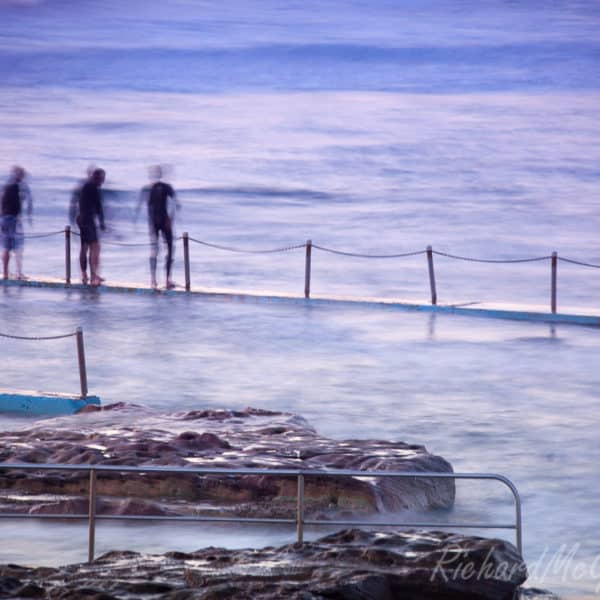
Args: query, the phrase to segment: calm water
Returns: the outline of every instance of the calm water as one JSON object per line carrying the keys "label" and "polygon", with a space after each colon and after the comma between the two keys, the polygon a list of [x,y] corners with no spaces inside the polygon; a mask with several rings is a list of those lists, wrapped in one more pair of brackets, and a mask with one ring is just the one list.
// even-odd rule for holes
{"label": "calm water", "polygon": [[[60,230],[65,225],[69,192],[91,161],[107,169],[108,233],[103,242],[103,274],[112,281],[148,282],[146,247],[118,245],[147,242],[144,222],[133,223],[133,210],[149,164],[167,163],[182,204],[176,228],[202,241],[260,250],[312,242],[345,251],[381,254],[433,249],[480,258],[530,258],[552,253],[598,264],[600,132],[600,6],[594,2],[469,2],[231,2],[222,7],[182,1],[148,7],[146,3],[0,2],[5,27],[0,34],[0,170],[20,162],[30,171],[35,204],[32,235]],[[528,563],[545,562],[566,543],[585,576],[540,574],[535,582],[572,594],[593,593],[600,574],[597,418],[597,330],[383,311],[212,302],[186,298],[150,298],[8,289],[0,291],[0,330],[29,336],[85,328],[90,364],[90,387],[106,402],[128,399],[160,412],[203,406],[257,406],[299,412],[330,437],[381,437],[421,443],[450,460],[457,470],[498,471],[514,478],[525,501],[525,552]],[[381,260],[342,257],[313,251],[313,292],[428,300],[425,257]],[[436,257],[440,302],[497,301],[548,304],[549,261],[504,265],[462,262]],[[233,254],[192,243],[192,281],[199,286],[303,292],[303,250],[263,255]],[[77,390],[72,340],[41,345],[1,341],[1,386]],[[41,563],[82,559],[85,544],[68,545],[55,527],[29,524],[4,525],[5,536],[18,537],[1,560]],[[219,528],[204,534],[135,531],[140,549],[192,548],[209,543],[244,545],[288,541],[287,532],[233,534]],[[600,292],[600,271],[559,263],[559,306],[595,310]],[[24,265],[29,276],[62,276],[63,245],[60,235],[27,240]],[[508,497],[462,483],[456,513],[474,519],[510,516]],[[129,529],[112,528],[99,537],[99,550],[130,544]],[[4,429],[23,425],[12,419],[2,419]],[[183,281],[178,247],[175,278]]]}

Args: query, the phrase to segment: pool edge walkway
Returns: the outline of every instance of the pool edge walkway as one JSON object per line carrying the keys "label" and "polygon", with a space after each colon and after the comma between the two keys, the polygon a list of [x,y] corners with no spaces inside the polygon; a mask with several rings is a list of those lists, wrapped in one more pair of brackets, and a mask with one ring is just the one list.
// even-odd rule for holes
{"label": "pool edge walkway", "polygon": [[307,305],[331,305],[357,307],[368,307],[474,316],[536,322],[575,324],[600,327],[600,316],[584,312],[562,312],[552,313],[539,306],[521,306],[497,304],[476,301],[439,304],[422,304],[417,302],[391,298],[329,296],[311,295],[310,299],[299,295],[214,288],[194,288],[187,292],[182,286],[169,290],[162,289],[156,290],[139,284],[111,283],[93,287],[76,283],[67,285],[63,279],[32,279],[22,280],[12,279],[0,280],[2,287],[23,287],[68,290],[95,294],[100,293],[121,293],[155,295],[183,295],[242,302],[265,303],[285,303]]}

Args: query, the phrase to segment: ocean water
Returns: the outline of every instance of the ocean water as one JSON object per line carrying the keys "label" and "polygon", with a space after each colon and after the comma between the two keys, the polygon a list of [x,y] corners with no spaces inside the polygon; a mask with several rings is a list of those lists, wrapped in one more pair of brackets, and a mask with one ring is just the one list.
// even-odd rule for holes
{"label": "ocean water", "polygon": [[[69,194],[91,162],[106,169],[107,233],[102,242],[102,272],[109,281],[148,283],[146,233],[143,217],[134,223],[135,207],[149,164],[166,164],[181,203],[175,228],[200,241],[247,250],[277,249],[311,241],[325,248],[376,255],[433,249],[486,260],[559,256],[599,265],[600,101],[600,6],[595,2],[384,2],[239,2],[97,3],[0,0],[4,26],[0,38],[0,171],[21,163],[28,171],[35,206],[31,236],[60,231],[66,223]],[[332,438],[377,437],[425,444],[460,470],[502,472],[513,479],[523,494],[525,558],[537,569],[531,580],[567,594],[593,595],[600,577],[598,533],[597,336],[596,329],[415,314],[398,311],[231,303],[190,298],[117,296],[14,288],[0,290],[0,331],[24,335],[44,335],[85,328],[91,389],[106,402],[131,401],[158,412],[204,407],[254,406],[298,412]],[[501,302],[549,306],[550,261],[502,264],[461,261],[435,256],[439,302]],[[314,249],[312,292],[428,301],[427,267],[424,255],[394,259],[352,258]],[[264,254],[235,253],[192,242],[192,286],[303,293],[304,250]],[[73,340],[44,345],[0,341],[2,387],[77,391]],[[13,551],[0,550],[0,560],[41,563],[84,559],[85,544],[67,545],[57,526],[1,523]],[[237,534],[217,527],[200,540],[187,531],[151,530],[134,528],[139,549],[193,548],[206,542],[250,545],[287,541],[287,532]],[[559,262],[558,309],[596,311],[600,288],[599,269]],[[461,483],[456,515],[490,519],[510,516],[510,499],[498,491]],[[30,276],[61,277],[64,272],[62,236],[28,238],[24,266]],[[98,540],[100,550],[129,544],[131,530],[110,527]],[[543,571],[563,545],[574,553],[569,567]],[[182,282],[181,242],[177,242],[175,279]],[[9,417],[1,419],[3,429],[27,425]]]}

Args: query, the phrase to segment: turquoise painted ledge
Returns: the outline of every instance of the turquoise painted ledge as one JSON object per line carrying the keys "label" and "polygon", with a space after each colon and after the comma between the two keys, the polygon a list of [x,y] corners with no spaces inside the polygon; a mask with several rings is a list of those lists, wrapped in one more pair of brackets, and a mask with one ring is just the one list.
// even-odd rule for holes
{"label": "turquoise painted ledge", "polygon": [[22,392],[0,391],[0,412],[17,414],[25,416],[55,416],[73,414],[88,405],[100,406],[100,398],[97,396],[88,396],[85,398],[63,394],[58,394],[38,392]]}

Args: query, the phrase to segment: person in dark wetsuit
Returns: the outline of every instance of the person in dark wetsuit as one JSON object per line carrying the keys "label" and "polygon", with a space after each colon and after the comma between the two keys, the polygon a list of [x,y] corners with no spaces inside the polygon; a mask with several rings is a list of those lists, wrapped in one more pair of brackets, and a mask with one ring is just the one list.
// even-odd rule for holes
{"label": "person in dark wetsuit", "polygon": [[3,278],[8,280],[9,270],[10,253],[14,252],[16,258],[17,272],[17,278],[21,280],[26,279],[22,269],[23,245],[24,236],[21,218],[22,214],[23,202],[27,202],[27,211],[30,226],[32,222],[32,198],[27,185],[24,180],[26,173],[22,167],[14,166],[11,175],[3,191],[1,206],[1,223],[3,254],[2,258],[3,266]]}
{"label": "person in dark wetsuit", "polygon": [[79,202],[82,188],[91,177],[96,167],[91,163],[86,170],[86,177],[78,182],[71,194],[68,211],[68,216],[71,226],[76,225],[76,218],[79,212]]}
{"label": "person in dark wetsuit", "polygon": [[79,194],[79,208],[76,221],[80,231],[80,264],[83,284],[88,284],[87,267],[89,254],[90,277],[89,281],[91,285],[99,285],[103,280],[99,275],[99,267],[100,247],[96,223],[98,219],[101,231],[105,230],[104,214],[100,189],[105,179],[105,171],[101,169],[94,169],[88,180],[83,186]]}
{"label": "person in dark wetsuit", "polygon": [[151,285],[155,290],[158,286],[157,279],[158,235],[162,235],[166,248],[165,268],[166,272],[166,289],[172,289],[175,285],[171,278],[171,273],[173,261],[173,224],[174,212],[171,205],[174,204],[175,209],[180,209],[173,187],[162,180],[162,169],[159,165],[150,169],[150,176],[153,181],[152,185],[142,188],[136,212],[136,219],[141,205],[145,202],[147,206],[149,231],[151,243],[150,263]]}

